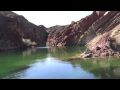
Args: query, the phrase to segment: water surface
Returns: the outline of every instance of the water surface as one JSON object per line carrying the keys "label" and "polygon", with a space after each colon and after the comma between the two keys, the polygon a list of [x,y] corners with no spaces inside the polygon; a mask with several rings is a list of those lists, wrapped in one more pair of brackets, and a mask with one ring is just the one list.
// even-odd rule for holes
{"label": "water surface", "polygon": [[82,53],[85,49],[85,47],[66,47],[62,48],[54,47],[38,47],[40,48],[35,48],[24,50],[26,51],[8,52],[1,52],[0,55],[0,78],[5,79],[110,79],[114,78],[115,79],[119,79],[120,77],[120,59],[118,58],[113,58],[95,59],[91,59],[81,60],[83,59],[68,61],[67,58],[68,58],[75,55],[76,54]]}

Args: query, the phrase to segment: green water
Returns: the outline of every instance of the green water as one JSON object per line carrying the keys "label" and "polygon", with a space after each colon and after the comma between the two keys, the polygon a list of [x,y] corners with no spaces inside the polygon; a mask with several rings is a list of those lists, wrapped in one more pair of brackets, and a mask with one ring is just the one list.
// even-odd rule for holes
{"label": "green water", "polygon": [[61,48],[53,47],[49,48],[46,47],[42,48],[38,48],[28,49],[24,51],[14,52],[16,51],[8,52],[0,52],[0,78],[3,79],[119,79],[120,77],[120,58],[115,58],[93,59],[89,59],[81,60],[83,59],[68,61],[67,59],[70,57],[75,55],[76,54],[82,53],[85,49],[85,47],[69,47]]}

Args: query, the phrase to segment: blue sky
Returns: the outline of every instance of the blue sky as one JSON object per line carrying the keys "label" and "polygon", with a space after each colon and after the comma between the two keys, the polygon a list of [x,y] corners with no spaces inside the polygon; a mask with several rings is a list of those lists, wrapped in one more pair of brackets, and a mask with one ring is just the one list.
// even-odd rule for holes
{"label": "blue sky", "polygon": [[91,14],[93,12],[91,11],[12,11],[20,15],[22,15],[28,20],[33,23],[37,25],[41,25],[41,24],[45,26],[46,27],[48,27],[56,25],[63,25],[70,24],[72,20],[73,21],[77,21],[86,16]]}

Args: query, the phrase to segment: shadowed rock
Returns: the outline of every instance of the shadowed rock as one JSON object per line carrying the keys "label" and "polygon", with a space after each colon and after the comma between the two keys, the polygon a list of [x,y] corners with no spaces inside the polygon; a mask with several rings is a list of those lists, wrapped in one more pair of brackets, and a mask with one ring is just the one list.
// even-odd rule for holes
{"label": "shadowed rock", "polygon": [[16,49],[20,49],[27,48],[29,46],[44,46],[46,45],[46,41],[48,33],[47,34],[46,29],[45,27],[41,25],[42,26],[37,26],[31,23],[26,19],[23,16],[19,15],[16,14],[10,11],[0,11],[0,50]]}

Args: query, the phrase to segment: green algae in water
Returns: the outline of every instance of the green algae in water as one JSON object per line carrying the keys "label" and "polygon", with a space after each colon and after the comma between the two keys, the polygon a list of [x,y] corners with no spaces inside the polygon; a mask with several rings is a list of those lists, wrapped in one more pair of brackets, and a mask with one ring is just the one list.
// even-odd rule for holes
{"label": "green algae in water", "polygon": [[81,60],[83,59],[77,60],[67,61],[67,57],[68,58],[77,54],[82,53],[84,52],[85,48],[86,47],[74,47],[70,46],[72,47],[57,48],[59,47],[43,48],[37,48],[29,49],[24,51],[14,52],[9,52],[0,53],[0,78],[16,79],[98,79],[119,79],[120,77],[120,58],[113,58],[115,57],[110,58],[106,58],[100,59],[102,58],[93,59],[89,59]]}

